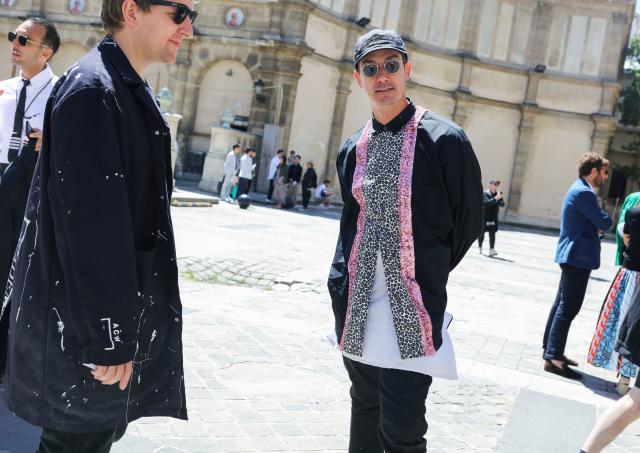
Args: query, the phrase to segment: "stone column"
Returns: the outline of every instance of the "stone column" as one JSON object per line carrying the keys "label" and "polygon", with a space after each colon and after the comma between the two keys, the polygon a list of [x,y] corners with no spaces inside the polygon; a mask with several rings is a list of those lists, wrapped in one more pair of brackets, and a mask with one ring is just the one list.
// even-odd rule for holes
{"label": "stone column", "polygon": [[467,56],[474,56],[476,52],[476,48],[481,14],[483,4],[483,0],[468,0],[464,15],[459,44],[458,48],[461,54]]}
{"label": "stone column", "polygon": [[534,12],[528,49],[528,56],[527,60],[530,65],[543,64],[546,60],[546,53],[548,48],[551,25],[553,17],[553,4],[548,0],[539,0]]}
{"label": "stone column", "polygon": [[454,95],[456,101],[454,110],[453,115],[453,121],[459,125],[460,127],[464,128],[468,116],[469,110],[469,106],[472,104],[471,95],[462,91],[457,91]]}
{"label": "stone column", "polygon": [[171,165],[173,174],[175,175],[175,170],[177,154],[177,137],[178,127],[182,116],[178,114],[169,113],[165,113],[164,116],[168,123],[170,128],[171,140]]}
{"label": "stone column", "polygon": [[519,213],[520,202],[529,160],[534,151],[531,147],[533,134],[535,125],[535,118],[538,112],[538,107],[530,104],[523,104],[521,108],[521,121],[519,127],[519,135],[512,173],[510,191],[509,189],[507,206],[505,210],[505,216],[516,217]]}
{"label": "stone column", "polygon": [[336,182],[336,178],[335,159],[342,141],[343,129],[348,98],[351,92],[351,85],[353,78],[353,67],[351,63],[343,62],[340,67],[340,74],[338,78],[336,89],[336,95],[331,130],[331,134],[328,145],[327,160],[324,167],[324,178],[329,179],[333,182]]}
{"label": "stone column", "polygon": [[602,156],[606,156],[608,153],[611,141],[616,133],[618,122],[614,116],[610,115],[601,115],[593,115],[594,127],[594,131],[592,137],[592,151],[596,152]]}

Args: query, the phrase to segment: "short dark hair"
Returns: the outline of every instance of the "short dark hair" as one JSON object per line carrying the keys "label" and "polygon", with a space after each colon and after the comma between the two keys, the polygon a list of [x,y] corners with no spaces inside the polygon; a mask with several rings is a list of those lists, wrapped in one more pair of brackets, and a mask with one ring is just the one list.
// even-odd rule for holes
{"label": "short dark hair", "polygon": [[240,145],[238,144],[234,144],[232,147],[232,149],[235,149],[240,148]]}
{"label": "short dark hair", "polygon": [[296,155],[295,158],[300,159],[301,159],[301,156],[300,155]]}
{"label": "short dark hair", "polygon": [[44,18],[37,16],[32,16],[34,17],[29,17],[26,21],[34,23],[44,27],[46,31],[41,43],[52,49],[54,55],[58,50],[60,46],[60,37],[58,32],[54,24],[50,21]]}
{"label": "short dark hair", "polygon": [[589,152],[584,154],[580,160],[577,167],[579,175],[579,177],[585,177],[589,175],[594,167],[599,171],[604,167],[609,166],[609,161],[598,154],[594,152]]}
{"label": "short dark hair", "polygon": [[282,149],[278,149],[276,152],[276,154],[282,153],[285,151]]}
{"label": "short dark hair", "polygon": [[324,184],[328,184],[332,181],[328,180],[324,180],[323,182]]}
{"label": "short dark hair", "polygon": [[[104,28],[109,34],[122,28],[124,19],[122,12],[122,5],[124,0],[102,0],[101,16],[101,20]],[[149,12],[151,4],[149,0],[135,0],[135,2],[142,11]]]}

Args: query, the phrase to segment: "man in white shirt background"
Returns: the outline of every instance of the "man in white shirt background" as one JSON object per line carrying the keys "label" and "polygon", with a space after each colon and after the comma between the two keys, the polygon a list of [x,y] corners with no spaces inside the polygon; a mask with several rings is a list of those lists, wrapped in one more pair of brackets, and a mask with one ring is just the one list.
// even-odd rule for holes
{"label": "man in white shirt background", "polygon": [[250,148],[245,148],[245,154],[241,157],[240,162],[239,179],[238,196],[248,193],[250,189],[253,176],[253,170],[254,162],[253,160],[257,155],[256,151]]}
{"label": "man in white shirt background", "polygon": [[54,24],[43,18],[31,17],[17,27],[16,32],[10,32],[8,36],[11,46],[11,59],[13,64],[20,67],[20,73],[18,77],[0,82],[0,175],[18,155],[30,131],[25,130],[27,121],[33,129],[30,136],[38,139],[35,150],[40,151],[44,112],[49,95],[57,79],[48,64],[50,60],[59,48],[60,39]]}
{"label": "man in white shirt background", "polygon": [[[54,24],[47,20],[33,16],[21,24],[7,36],[11,42],[11,59],[13,64],[20,67],[20,73],[18,77],[0,82],[0,177],[9,165],[17,158],[28,136],[37,139],[36,151],[40,150],[42,139],[42,129],[46,102],[57,79],[47,64],[59,48],[60,39]],[[21,224],[21,214],[16,214],[17,206],[22,206],[23,213],[29,189],[23,193],[13,193],[8,196],[13,202],[11,207],[0,203],[0,286],[4,292]],[[0,321],[0,383],[4,373],[6,358],[7,336],[9,325],[9,316],[5,315]],[[26,130],[29,123],[31,131]]]}
{"label": "man in white shirt background", "polygon": [[269,188],[268,195],[265,201],[271,203],[274,189],[274,180],[278,165],[280,164],[280,158],[284,153],[284,149],[278,149],[276,153],[272,158],[270,162],[268,177],[269,183]]}
{"label": "man in white shirt background", "polygon": [[230,195],[233,185],[233,180],[239,168],[237,155],[241,152],[241,148],[239,144],[235,144],[232,148],[232,150],[227,153],[224,164],[224,177],[220,193],[220,199],[227,202],[232,202]]}

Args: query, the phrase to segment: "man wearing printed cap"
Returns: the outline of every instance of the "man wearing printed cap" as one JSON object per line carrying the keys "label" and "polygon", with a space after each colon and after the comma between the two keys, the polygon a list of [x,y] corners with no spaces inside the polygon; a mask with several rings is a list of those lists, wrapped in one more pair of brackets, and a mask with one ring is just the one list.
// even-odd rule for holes
{"label": "man wearing printed cap", "polygon": [[344,143],[338,153],[337,170],[344,204],[337,247],[328,282],[334,312],[336,333],[351,382],[352,411],[349,452],[426,452],[425,402],[433,376],[454,380],[457,376],[453,347],[446,329],[452,318],[447,311],[446,283],[449,273],[460,261],[479,235],[482,225],[482,189],[479,166],[471,145],[462,129],[452,122],[416,105],[406,97],[406,85],[412,69],[403,39],[394,31],[372,30],[356,42],[354,59],[356,80],[369,97],[373,114],[371,120]]}

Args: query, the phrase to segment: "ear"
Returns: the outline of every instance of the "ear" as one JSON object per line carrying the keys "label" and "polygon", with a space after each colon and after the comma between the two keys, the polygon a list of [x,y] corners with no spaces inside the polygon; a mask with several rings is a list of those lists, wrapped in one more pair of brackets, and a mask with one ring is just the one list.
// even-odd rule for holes
{"label": "ear", "polygon": [[353,73],[354,77],[361,88],[363,88],[362,76],[361,75],[357,69],[353,71]]}
{"label": "ear", "polygon": [[48,48],[43,48],[42,52],[42,56],[46,63],[47,62],[53,57],[53,51],[52,49],[47,47]]}
{"label": "ear", "polygon": [[128,25],[132,26],[137,24],[137,15],[139,11],[139,7],[134,0],[124,0],[122,4],[122,10],[123,22]]}
{"label": "ear", "polygon": [[410,76],[412,69],[412,63],[409,61],[406,62],[404,66],[405,72],[405,79],[407,82],[410,78]]}

